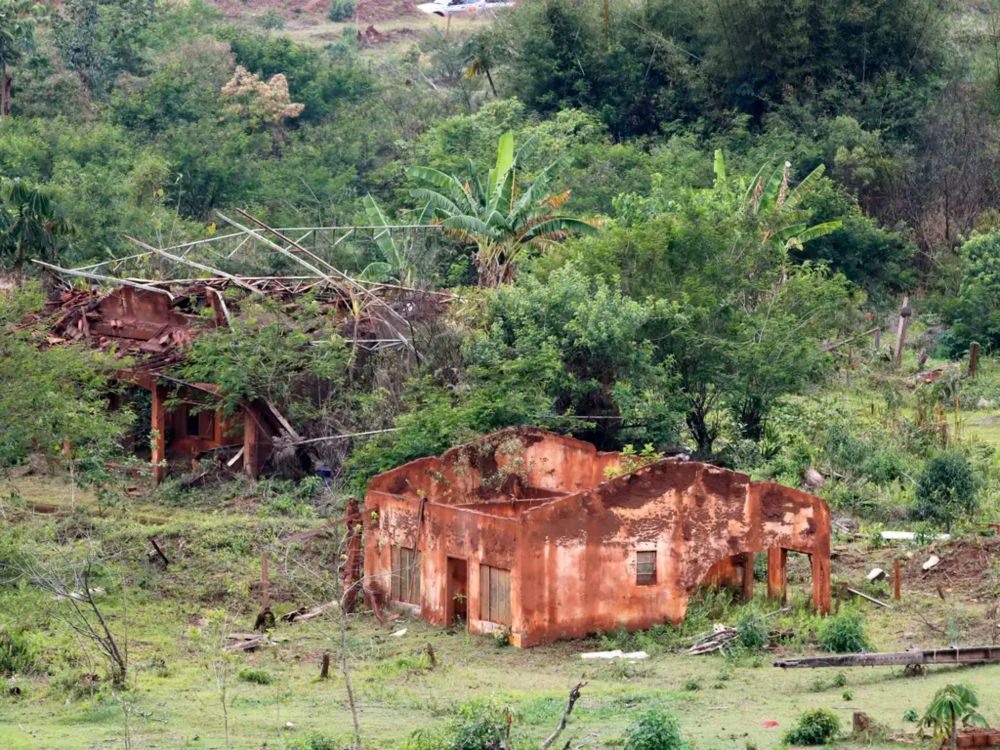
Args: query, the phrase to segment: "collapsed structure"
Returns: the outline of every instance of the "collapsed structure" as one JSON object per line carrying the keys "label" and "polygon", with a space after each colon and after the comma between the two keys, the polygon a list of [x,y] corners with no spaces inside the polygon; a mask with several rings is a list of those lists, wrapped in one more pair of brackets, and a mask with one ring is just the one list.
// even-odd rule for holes
{"label": "collapsed structure", "polygon": [[373,478],[365,499],[365,582],[382,598],[441,626],[463,620],[474,633],[493,633],[506,628],[511,644],[524,647],[616,628],[643,629],[660,622],[683,620],[690,595],[701,585],[736,585],[752,596],[755,555],[767,554],[769,595],[783,600],[786,595],[786,561],[789,550],[811,557],[813,606],[821,613],[830,611],[830,528],[828,507],[822,499],[782,485],[750,481],[749,476],[706,464],[668,459],[640,467],[623,454],[600,452],[588,443],[535,429],[508,429],[431,458],[423,458]]}
{"label": "collapsed structure", "polygon": [[[287,448],[308,464],[309,454],[296,448],[306,442],[274,404],[264,399],[242,400],[234,414],[226,414],[219,407],[218,384],[182,382],[176,373],[195,337],[232,324],[242,299],[267,299],[295,309],[305,297],[332,314],[336,332],[357,351],[373,352],[396,348],[411,352],[413,323],[434,316],[446,294],[353,278],[322,257],[346,239],[367,230],[376,244],[393,243],[392,226],[298,229],[298,240],[239,210],[247,225],[219,216],[238,231],[162,250],[130,238],[144,250],[139,254],[76,269],[61,268],[36,260],[62,288],[47,303],[47,347],[79,342],[107,352],[123,362],[116,378],[151,393],[149,459],[156,482],[162,481],[171,462],[187,467],[209,454],[256,479],[272,455]],[[247,268],[270,268],[280,262],[303,268],[299,275],[251,274]],[[96,281],[100,286],[80,288],[64,281],[66,277]],[[107,276],[106,266],[117,272],[134,269],[133,275]],[[149,278],[152,264],[159,264],[158,278]],[[332,332],[316,330],[318,339]],[[192,267],[199,275],[189,278]]]}

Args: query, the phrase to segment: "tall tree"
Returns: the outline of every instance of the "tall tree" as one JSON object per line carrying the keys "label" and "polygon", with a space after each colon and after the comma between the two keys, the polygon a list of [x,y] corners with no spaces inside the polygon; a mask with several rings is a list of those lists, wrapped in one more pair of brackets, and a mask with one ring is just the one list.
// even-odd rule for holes
{"label": "tall tree", "polygon": [[461,241],[475,247],[475,260],[480,286],[493,287],[513,281],[517,264],[530,248],[540,249],[575,232],[585,234],[595,230],[592,223],[560,214],[558,210],[568,199],[569,191],[551,195],[548,191],[559,163],[555,162],[544,168],[528,187],[520,183],[519,152],[515,152],[513,134],[509,132],[500,138],[495,168],[485,178],[472,176],[467,181],[428,167],[409,167],[406,173],[421,185],[411,193],[437,214],[444,228]]}

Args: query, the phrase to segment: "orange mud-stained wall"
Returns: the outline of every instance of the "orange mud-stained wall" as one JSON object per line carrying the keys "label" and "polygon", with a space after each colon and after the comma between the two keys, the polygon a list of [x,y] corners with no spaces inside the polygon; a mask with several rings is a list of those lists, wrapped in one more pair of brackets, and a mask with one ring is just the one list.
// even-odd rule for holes
{"label": "orange mud-stained wall", "polygon": [[365,585],[393,604],[408,607],[430,622],[444,625],[461,618],[473,633],[490,633],[506,627],[512,644],[524,647],[616,628],[637,629],[683,620],[689,598],[701,584],[735,583],[752,595],[754,555],[767,553],[769,595],[784,598],[786,551],[805,553],[812,558],[814,604],[821,613],[829,610],[830,515],[823,499],[781,485],[751,482],[746,475],[697,462],[663,460],[624,475],[621,454],[600,452],[587,443],[538,430],[521,428],[502,431],[436,457],[417,460],[372,479],[366,497]]}

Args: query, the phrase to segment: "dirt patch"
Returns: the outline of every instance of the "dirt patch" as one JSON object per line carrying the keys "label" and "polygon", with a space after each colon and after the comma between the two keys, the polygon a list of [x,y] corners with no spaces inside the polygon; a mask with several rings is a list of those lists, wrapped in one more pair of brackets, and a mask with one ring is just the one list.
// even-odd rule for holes
{"label": "dirt patch", "polygon": [[396,29],[385,32],[377,30],[374,25],[369,25],[366,29],[357,31],[357,37],[359,46],[363,48],[369,48],[401,40],[416,35],[412,29]]}
{"label": "dirt patch", "polygon": [[292,18],[303,16],[325,17],[329,11],[330,5],[329,0],[212,0],[212,4],[225,13],[227,17],[234,18],[267,11],[275,11],[287,18]]}
{"label": "dirt patch", "polygon": [[411,16],[420,15],[420,11],[416,8],[416,3],[411,0],[359,0],[357,7],[358,22],[371,23],[396,19]]}
{"label": "dirt patch", "polygon": [[[212,3],[230,18],[259,14],[269,11],[274,11],[287,19],[312,20],[327,20],[330,7],[330,0],[212,0]],[[420,15],[413,0],[357,0],[357,23],[368,24],[393,20],[410,16]]]}
{"label": "dirt patch", "polygon": [[1000,580],[1000,536],[961,539],[939,547],[935,553],[942,559],[939,564],[927,571],[922,570],[923,563],[929,558],[931,553],[919,554],[906,561],[903,570],[903,579],[913,588],[930,592],[938,591],[939,587],[944,594],[952,593],[975,598],[996,596]]}

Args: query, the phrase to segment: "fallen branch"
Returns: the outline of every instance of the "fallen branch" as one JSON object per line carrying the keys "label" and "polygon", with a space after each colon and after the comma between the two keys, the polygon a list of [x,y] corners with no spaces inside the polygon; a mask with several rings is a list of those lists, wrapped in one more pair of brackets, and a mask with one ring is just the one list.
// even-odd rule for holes
{"label": "fallen branch", "polygon": [[558,725],[551,735],[540,745],[540,750],[548,750],[558,738],[567,726],[568,719],[581,695],[581,689],[587,685],[585,681],[577,684],[570,692],[566,709],[561,717]]}
{"label": "fallen branch", "polygon": [[165,567],[169,565],[169,560],[157,542],[155,536],[150,536],[149,539],[157,556],[161,559]]}
{"label": "fallen branch", "polygon": [[691,648],[689,648],[687,653],[691,655],[700,655],[722,651],[738,638],[738,632],[734,629],[720,624],[715,626],[713,632],[700,638]]}
{"label": "fallen branch", "polygon": [[892,605],[877,599],[855,589],[849,587],[845,590],[852,594],[884,608],[893,609]]}
{"label": "fallen branch", "polygon": [[270,645],[274,642],[265,634],[243,633],[235,633],[227,636],[227,639],[234,641],[223,647],[224,652],[247,651],[252,651],[256,650],[262,646]]}
{"label": "fallen branch", "polygon": [[338,606],[338,601],[332,601],[325,604],[310,609],[300,608],[282,616],[280,620],[289,623],[312,620],[323,615],[332,609]]}

